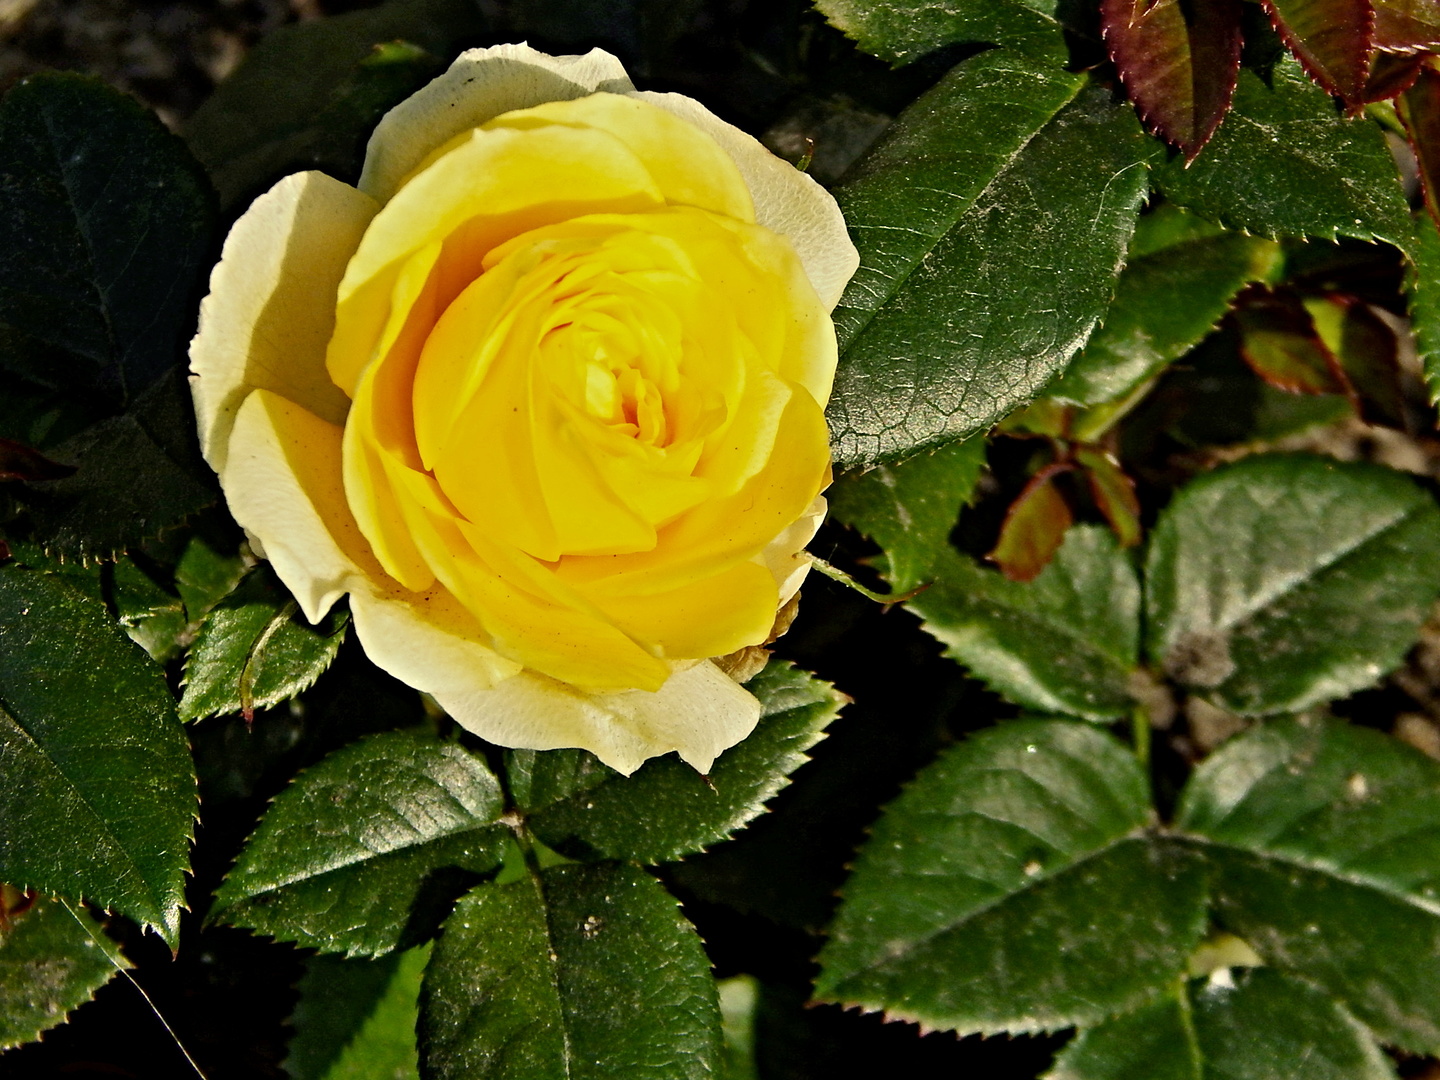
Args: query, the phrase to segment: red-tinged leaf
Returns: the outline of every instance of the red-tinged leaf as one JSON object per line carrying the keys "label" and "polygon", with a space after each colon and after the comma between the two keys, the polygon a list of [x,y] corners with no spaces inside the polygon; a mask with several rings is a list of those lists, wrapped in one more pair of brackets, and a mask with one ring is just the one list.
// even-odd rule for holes
{"label": "red-tinged leaf", "polygon": [[1407,90],[1415,83],[1425,63],[1425,55],[1419,53],[1412,55],[1384,52],[1377,52],[1373,59],[1363,98],[1365,102],[1385,101],[1394,98]]}
{"label": "red-tinged leaf", "polygon": [[1440,0],[1375,0],[1375,46],[1381,51],[1393,53],[1414,53],[1440,48]]}
{"label": "red-tinged leaf", "polygon": [[1158,134],[1184,151],[1187,161],[1195,158],[1228,111],[1236,85],[1241,55],[1241,6],[1239,0],[1209,0],[1196,4],[1180,0],[1101,0],[1102,31],[1112,60],[1143,121]]}
{"label": "red-tinged leaf", "polygon": [[1310,76],[1328,92],[1353,105],[1363,101],[1374,45],[1375,12],[1372,0],[1262,0],[1276,30]]}
{"label": "red-tinged leaf", "polygon": [[1113,455],[1097,447],[1082,447],[1075,448],[1074,459],[1085,473],[1093,499],[1104,516],[1122,547],[1134,547],[1141,540],[1140,507],[1133,482]]}
{"label": "red-tinged leaf", "polygon": [[1337,358],[1321,338],[1309,313],[1297,296],[1257,285],[1246,290],[1238,297],[1232,315],[1241,335],[1240,351],[1245,361],[1261,379],[1279,389],[1300,394],[1354,393]]}
{"label": "red-tinged leaf", "polygon": [[1069,463],[1057,463],[1044,467],[1029,482],[1007,512],[997,544],[988,556],[1010,580],[1029,582],[1039,575],[1057,551],[1073,521],[1073,515],[1067,502],[1054,483],[1056,477],[1072,469]]}
{"label": "red-tinged leaf", "polygon": [[1304,304],[1322,341],[1336,358],[1355,391],[1355,403],[1360,416],[1369,423],[1405,429],[1406,425],[1397,336],[1391,326],[1360,298],[1346,295],[1307,299]]}
{"label": "red-tinged leaf", "polygon": [[1414,84],[1397,98],[1397,110],[1406,128],[1417,159],[1419,175],[1427,208],[1436,224],[1440,227],[1440,73],[1427,64],[1420,72]]}
{"label": "red-tinged leaf", "polygon": [[75,467],[54,462],[24,444],[5,438],[0,438],[0,481],[36,481],[55,480],[70,476],[76,472]]}

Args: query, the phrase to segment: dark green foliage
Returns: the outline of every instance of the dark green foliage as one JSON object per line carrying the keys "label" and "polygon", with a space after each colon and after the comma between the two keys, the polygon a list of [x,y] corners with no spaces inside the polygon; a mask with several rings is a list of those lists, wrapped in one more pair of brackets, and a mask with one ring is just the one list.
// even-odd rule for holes
{"label": "dark green foliage", "polygon": [[1066,1048],[1046,1080],[1217,1080],[1231,1077],[1246,1080],[1292,1080],[1301,1061],[1308,1080],[1393,1080],[1396,1074],[1367,1031],[1346,1010],[1311,985],[1264,968],[1222,972],[1214,981],[1196,980],[1176,988],[1171,997],[1089,1029]]}
{"label": "dark green foliage", "polygon": [[1157,995],[1181,970],[1204,930],[1204,875],[1196,860],[1174,845],[1140,835],[1151,816],[1145,780],[1133,756],[1110,736],[1088,725],[1057,721],[1016,721],[973,737],[930,766],[881,817],[857,862],[822,957],[816,996],[963,1033],[1041,1031],[1097,1021]]}
{"label": "dark green foliage", "polygon": [[1276,63],[1267,82],[1242,69],[1232,111],[1202,155],[1187,168],[1179,157],[1156,171],[1156,183],[1168,199],[1213,221],[1264,236],[1306,236],[1329,239],[1341,236],[1385,240],[1407,251],[1413,246],[1409,211],[1380,128],[1364,119],[1346,120],[1335,113],[1327,94],[1308,80],[1292,60]]}
{"label": "dark green foliage", "polygon": [[274,800],[217,894],[213,917],[328,952],[377,956],[425,940],[444,917],[456,894],[499,865],[508,831],[497,822],[503,808],[499,784],[480,757],[425,732],[404,730],[376,735],[340,749],[303,773]]}
{"label": "dark green foliage", "polygon": [[1440,974],[1432,964],[1415,962],[1440,947],[1440,921],[1435,898],[1440,888],[1440,765],[1392,738],[1332,720],[1275,720],[1224,747],[1197,770],[1177,812],[1176,827],[1203,839],[1215,875],[1212,886],[1216,918],[1255,947],[1266,962],[1299,974],[1323,987],[1386,1042],[1429,1054],[1440,1048]]}
{"label": "dark green foliage", "polygon": [[746,686],[762,703],[763,714],[754,734],[718,757],[707,779],[672,755],[650,761],[630,777],[620,776],[585,751],[512,752],[509,776],[520,805],[534,808],[529,823],[536,836],[549,846],[576,857],[630,859],[647,864],[667,861],[698,851],[737,832],[764,809],[764,804],[789,782],[787,776],[807,760],[806,751],[820,740],[845,699],[830,686],[782,661],[773,661]]}
{"label": "dark green foliage", "polygon": [[122,406],[159,380],[175,364],[193,321],[197,287],[211,240],[211,197],[204,179],[180,141],[134,101],[94,80],[66,74],[51,73],[32,77],[11,91],[0,106],[0,373],[106,411]]}
{"label": "dark green foliage", "polygon": [[41,1032],[64,1021],[66,1014],[85,1002],[121,968],[131,966],[105,936],[98,922],[79,905],[74,905],[73,913],[61,902],[42,899],[0,924],[0,1051],[37,1038]]}
{"label": "dark green foliage", "polygon": [[1051,564],[1031,583],[1012,582],[950,549],[938,553],[935,584],[908,604],[921,616],[926,630],[944,643],[949,654],[1006,697],[1028,708],[1102,720],[1124,715],[1130,708],[1131,677],[1138,665],[1140,587],[1131,562],[1106,529],[1094,526],[1073,528]]}
{"label": "dark green foliage", "polygon": [[929,453],[922,453],[897,464],[877,466],[867,472],[846,474],[827,492],[832,516],[871,538],[885,550],[885,573],[897,592],[904,592],[932,580],[935,560],[946,547],[961,507],[970,501],[985,461],[985,440],[974,438],[949,444]]}
{"label": "dark green foliage", "polygon": [[893,63],[907,63],[930,51],[952,43],[971,42],[1011,45],[1059,44],[1059,27],[1050,17],[1056,5],[1026,0],[947,0],[941,3],[920,3],[915,0],[818,0],[816,6],[830,22],[870,53]]}
{"label": "dark green foliage", "polygon": [[313,684],[332,662],[343,641],[350,621],[347,608],[337,606],[316,626],[310,626],[299,613],[296,604],[267,566],[252,571],[242,583],[209,612],[189,653],[185,669],[185,692],[180,704],[180,717],[188,720],[267,707],[292,698]]}
{"label": "dark green foliage", "polygon": [[193,116],[184,130],[190,148],[210,173],[225,206],[239,208],[287,173],[317,168],[352,183],[358,177],[366,140],[382,114],[439,73],[455,46],[484,29],[478,6],[465,0],[391,0],[381,6],[281,29],[266,39]]}
{"label": "dark green foliage", "polygon": [[6,779],[0,802],[0,880],[75,900],[84,899],[156,928],[172,946],[176,942],[195,803],[195,779],[184,735],[159,669],[110,620],[103,608],[60,577],[12,566],[0,568],[0,756]]}
{"label": "dark green foliage", "polygon": [[836,193],[861,254],[861,266],[834,315],[843,354],[828,412],[837,462],[846,467],[894,458],[981,431],[1030,398],[1069,362],[1107,308],[1147,183],[1147,161],[1155,152],[1128,111],[1113,108],[1108,91],[1064,70],[1049,54],[1039,59],[998,48],[965,61],[900,117],[888,136]]}
{"label": "dark green foliage", "polygon": [[713,1076],[722,1064],[720,1016],[709,965],[698,937],[664,890],[644,870],[620,864],[554,867],[506,885],[482,885],[462,899],[447,922],[426,973],[421,998],[420,1040],[423,1076],[437,1080],[593,1080],[642,1076],[698,1078]]}
{"label": "dark green foliage", "polygon": [[285,1064],[286,1073],[294,1080],[418,1080],[416,1034],[419,989],[431,949],[428,945],[370,960],[321,955],[309,959],[299,989],[299,1000],[291,1020],[294,1030]]}
{"label": "dark green foliage", "polygon": [[1296,711],[1368,686],[1400,663],[1440,591],[1440,512],[1430,497],[1402,475],[1386,469],[1307,456],[1256,456],[1198,478],[1179,492],[1156,526],[1147,561],[1147,632],[1150,657],[1178,682],[1236,712],[1248,715]]}

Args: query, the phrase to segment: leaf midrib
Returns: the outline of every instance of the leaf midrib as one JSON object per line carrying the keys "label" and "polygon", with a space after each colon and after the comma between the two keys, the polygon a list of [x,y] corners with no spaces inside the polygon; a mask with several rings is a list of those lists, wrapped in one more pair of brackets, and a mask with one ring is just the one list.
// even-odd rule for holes
{"label": "leaf midrib", "polygon": [[[1077,97],[1085,85],[1085,77],[1076,77],[1066,98],[1027,137],[1002,158],[996,158],[1000,165],[968,201],[956,200],[954,213],[943,216],[944,227],[933,233],[909,230],[920,236],[930,236],[927,245],[920,257],[912,259],[902,275],[887,279],[889,287],[877,295],[882,297],[868,309],[850,308],[865,311],[864,318],[849,331],[848,340],[841,355],[841,360],[851,352],[883,308],[887,307],[902,290],[911,277],[925,262],[927,257],[942,241],[959,227],[961,222],[1008,171],[1040,133],[1048,128],[1060,112]],[[846,307],[843,297],[838,307]],[[953,191],[943,193],[953,197]]]}

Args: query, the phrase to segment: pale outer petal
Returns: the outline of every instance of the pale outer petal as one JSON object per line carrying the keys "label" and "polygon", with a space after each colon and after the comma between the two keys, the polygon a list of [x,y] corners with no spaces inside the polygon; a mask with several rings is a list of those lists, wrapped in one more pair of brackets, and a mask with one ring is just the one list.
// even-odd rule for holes
{"label": "pale outer petal", "polygon": [[805,554],[805,549],[823,522],[827,512],[827,500],[822,496],[818,496],[803,515],[768,544],[756,559],[769,568],[779,587],[779,606],[783,607],[799,590],[811,567],[811,563]]}
{"label": "pale outer petal", "polygon": [[[493,687],[465,693],[431,691],[441,706],[468,731],[499,745],[540,750],[579,746],[589,750],[608,766],[628,775],[649,758],[673,751],[702,774],[708,772],[716,756],[751,733],[760,717],[760,702],[707,660],[676,671],[657,692],[635,690],[593,695],[528,670]],[[462,673],[454,671],[451,682]]]}
{"label": "pale outer petal", "polygon": [[811,282],[826,308],[832,311],[859,265],[859,255],[850,239],[841,212],[833,197],[815,180],[774,155],[755,138],[721,120],[694,99],[677,94],[640,91],[633,94],[693,124],[712,137],[731,157],[751,191],[759,224],[790,239]]}
{"label": "pale outer petal", "polygon": [[347,264],[379,205],[354,189],[317,171],[290,175],[257,199],[233,227],[210,278],[210,292],[201,305],[198,331],[190,346],[191,382],[202,448],[209,463],[224,477],[232,424],[243,402],[254,388],[270,389],[331,423],[343,423],[350,402],[331,380],[325,365],[326,348],[333,329],[336,293]]}
{"label": "pale outer petal", "polygon": [[582,56],[553,57],[522,44],[506,44],[463,52],[443,74],[385,114],[369,140],[359,189],[384,204],[394,195],[403,180],[431,152],[459,134],[485,123],[503,113],[555,101],[576,99],[600,91],[624,93],[634,90],[618,58],[597,48]]}
{"label": "pale outer petal", "polygon": [[[251,393],[235,414],[227,465],[220,478],[231,513],[241,526],[264,542],[264,554],[312,624],[319,621],[332,605],[359,580],[363,570],[341,546],[355,552],[366,551],[347,509],[338,522],[326,522],[316,504],[344,505],[340,471],[342,429],[265,390]],[[347,527],[355,535],[343,536]]]}

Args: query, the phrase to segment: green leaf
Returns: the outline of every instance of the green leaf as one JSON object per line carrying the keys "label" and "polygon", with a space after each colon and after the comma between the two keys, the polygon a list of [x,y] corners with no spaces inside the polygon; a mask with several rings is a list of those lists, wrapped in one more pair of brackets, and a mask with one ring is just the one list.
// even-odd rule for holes
{"label": "green leaf", "polygon": [[721,1023],[714,983],[701,942],[670,896],[642,869],[625,865],[558,866],[507,885],[482,885],[463,898],[446,924],[425,976],[421,999],[420,1040],[424,1076],[433,1080],[594,1080],[646,1076],[699,1079],[716,1075],[722,1060]]}
{"label": "green leaf", "polygon": [[431,950],[429,944],[374,960],[349,960],[323,954],[309,959],[299,987],[299,1000],[290,1022],[295,1032],[284,1066],[292,1080],[418,1080],[416,1029],[421,981]]}
{"label": "green leaf", "polygon": [[188,539],[175,568],[175,584],[190,622],[199,622],[206,613],[238,585],[245,571],[245,564],[233,547],[228,551],[214,545],[199,534]]}
{"label": "green leaf", "polygon": [[1230,711],[1250,715],[1297,711],[1368,686],[1401,663],[1440,592],[1440,508],[1405,475],[1381,467],[1303,455],[1260,455],[1198,477],[1179,492],[1157,522],[1147,559],[1147,632],[1150,657],[1172,677]]}
{"label": "green leaf", "polygon": [[1157,147],[1142,134],[1131,110],[1112,102],[1110,91],[1058,66],[1053,58],[1034,59],[998,48],[962,62],[897,120],[883,141],[836,193],[862,260],[834,314],[842,355],[828,412],[837,462],[843,467],[903,456],[981,431],[1030,398],[1069,362],[1107,308],[1147,182],[1146,159]]}
{"label": "green leaf", "polygon": [[1317,988],[1268,969],[1249,969],[1207,981],[1195,980],[1162,1001],[1088,1029],[1063,1050],[1046,1080],[1204,1080],[1233,1077],[1245,1080],[1293,1080],[1302,1061],[1305,1080],[1395,1080],[1394,1069],[1361,1023]]}
{"label": "green leaf", "polygon": [[1227,233],[1169,245],[1155,252],[1132,259],[1117,281],[1116,293],[1103,322],[1060,379],[1047,388],[1046,395],[1080,406],[1093,406],[1121,398],[1187,352],[1213,329],[1228,309],[1230,299],[1248,282],[1274,279],[1282,263],[1280,246],[1263,238]]}
{"label": "green leaf", "polygon": [[1338,116],[1329,95],[1309,81],[1294,62],[1283,59],[1272,68],[1269,86],[1249,70],[1242,70],[1232,111],[1202,155],[1188,167],[1178,158],[1156,170],[1155,181],[1170,201],[1229,227],[1270,237],[1309,236],[1334,240],[1339,236],[1385,240],[1408,252],[1413,248],[1409,209],[1380,127],[1366,119],[1346,120]]}
{"label": "green leaf", "polygon": [[1270,964],[1296,973],[1322,986],[1385,1041],[1422,1054],[1440,1050],[1440,968],[1430,961],[1440,943],[1440,765],[1405,744],[1380,733],[1328,719],[1272,721],[1225,745],[1195,771],[1178,808],[1175,827],[1201,839],[1211,867],[1214,912],[1225,927],[1244,938]]}
{"label": "green leaf", "polygon": [[1051,38],[1052,48],[1063,48],[1059,26],[1044,10],[1047,5],[1019,0],[944,0],[938,3],[915,0],[817,0],[815,5],[831,23],[868,52],[895,65],[906,64],[940,47],[961,42],[1042,46]]}
{"label": "green leaf", "polygon": [[200,456],[193,407],[184,374],[177,368],[141,395],[128,412],[101,420],[47,451],[59,461],[76,466],[75,474],[58,480],[25,484],[16,494],[27,509],[31,533],[50,552],[72,559],[108,559],[157,536],[219,499],[214,473]]}
{"label": "green leaf", "polygon": [[190,119],[184,132],[191,149],[209,171],[226,207],[256,196],[283,175],[303,169],[320,169],[350,183],[358,177],[366,141],[382,114],[435,76],[444,67],[438,58],[453,55],[458,41],[478,35],[485,27],[477,4],[464,0],[392,0],[376,7],[280,28],[265,38]]}
{"label": "green leaf", "polygon": [[985,461],[985,439],[973,438],[923,453],[895,465],[880,465],[866,472],[843,475],[827,493],[832,517],[848,524],[875,541],[885,551],[886,575],[896,590],[904,593],[932,579],[936,555],[947,548],[961,508],[970,502]]}
{"label": "green leaf", "polygon": [[12,566],[0,568],[0,755],[6,779],[0,802],[0,881],[73,900],[83,899],[158,929],[168,943],[175,946],[196,800],[194,774],[185,737],[160,669],[114,625],[104,607],[62,578]]}
{"label": "green leaf", "polygon": [[349,625],[348,609],[336,607],[316,626],[307,625],[293,600],[267,565],[253,570],[236,589],[210,611],[186,660],[185,689],[180,705],[181,719],[192,720],[211,715],[244,712],[285,702],[311,686],[333,661]]}
{"label": "green leaf", "polygon": [[652,863],[674,860],[727,838],[763,811],[765,803],[789,782],[788,775],[808,760],[806,751],[818,742],[846,699],[832,687],[785,661],[775,660],[745,685],[762,703],[762,716],[754,733],[718,757],[707,779],[672,755],[651,760],[629,777],[621,776],[584,751],[512,752],[509,772],[518,803],[533,809],[529,825],[542,843],[578,858],[616,858]]}
{"label": "green leaf", "polygon": [[817,999],[884,1010],[887,1016],[960,1032],[1036,1032],[1095,1022],[1154,997],[1180,973],[1205,929],[1203,874],[1196,861],[1174,846],[1143,834],[1151,816],[1146,779],[1135,757],[1108,733],[1073,721],[1021,720],[982,732],[947,752],[886,809],[857,860],[820,961]]}
{"label": "green leaf", "polygon": [[181,639],[189,625],[183,604],[178,595],[165,589],[129,558],[123,557],[114,562],[111,572],[111,595],[117,620],[130,638],[146,650],[153,660],[163,665],[179,653]]}
{"label": "green leaf", "polygon": [[91,400],[107,411],[118,409],[176,365],[183,353],[210,244],[213,212],[208,184],[182,142],[134,100],[93,78],[46,72],[19,83],[0,103],[0,369],[40,387]]}
{"label": "green leaf", "polygon": [[480,757],[422,731],[404,730],[378,734],[340,748],[303,773],[274,799],[217,894],[212,918],[328,952],[377,956],[425,940],[447,913],[455,896],[499,864],[508,830],[497,822],[504,808],[499,783]]}
{"label": "green leaf", "polygon": [[1106,720],[1127,714],[1132,706],[1128,682],[1138,663],[1140,588],[1133,567],[1110,533],[1100,526],[1072,527],[1054,560],[1029,584],[1008,581],[997,572],[983,569],[952,549],[938,559],[936,584],[907,604],[922,618],[925,630],[947,645],[946,653],[1009,699],[1037,711],[1056,711],[1093,720]]}
{"label": "green leaf", "polygon": [[0,924],[0,1051],[37,1039],[40,1033],[64,1021],[67,1014],[85,1002],[120,969],[131,966],[114,945],[108,942],[98,922],[83,908],[76,907],[74,915],[61,902],[39,899],[27,910]]}
{"label": "green leaf", "polygon": [[1422,214],[1416,222],[1417,238],[1415,249],[1415,261],[1409,282],[1408,305],[1417,351],[1421,360],[1431,403],[1440,402],[1440,232],[1429,218]]}

